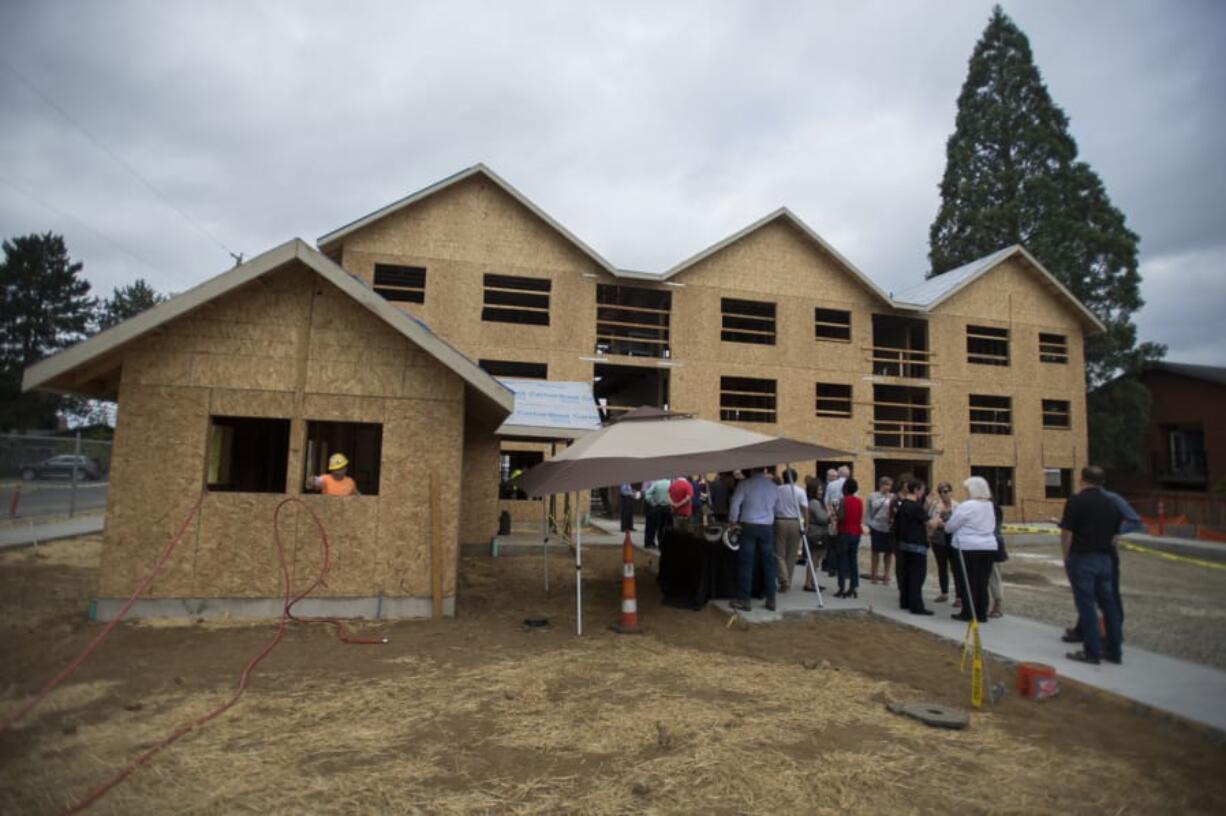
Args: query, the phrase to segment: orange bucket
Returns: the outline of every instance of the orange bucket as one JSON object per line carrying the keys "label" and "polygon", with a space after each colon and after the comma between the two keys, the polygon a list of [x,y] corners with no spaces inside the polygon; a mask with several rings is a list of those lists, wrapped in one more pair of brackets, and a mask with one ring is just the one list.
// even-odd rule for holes
{"label": "orange bucket", "polygon": [[1030,662],[1024,662],[1018,665],[1017,676],[1017,694],[1023,698],[1031,696],[1032,683],[1039,678],[1054,678],[1056,674],[1055,667],[1045,664]]}

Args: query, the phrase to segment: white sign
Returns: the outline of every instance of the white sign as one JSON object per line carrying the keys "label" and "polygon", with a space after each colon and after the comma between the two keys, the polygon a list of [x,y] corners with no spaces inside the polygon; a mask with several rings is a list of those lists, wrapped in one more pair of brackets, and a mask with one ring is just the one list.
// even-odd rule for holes
{"label": "white sign", "polygon": [[593,396],[591,383],[582,382],[524,380],[499,378],[500,382],[512,390],[515,398],[514,411],[505,421],[503,427],[512,426],[531,428],[555,428],[571,430],[595,430],[602,426]]}

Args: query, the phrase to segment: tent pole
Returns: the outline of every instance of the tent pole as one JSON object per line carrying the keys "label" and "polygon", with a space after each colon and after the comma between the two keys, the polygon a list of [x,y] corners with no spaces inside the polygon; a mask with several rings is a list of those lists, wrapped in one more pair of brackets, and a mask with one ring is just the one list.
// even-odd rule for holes
{"label": "tent pole", "polygon": [[[582,636],[582,614],[581,597],[582,593],[581,576],[581,524],[576,524],[575,530],[576,574],[576,629],[577,635]],[[578,497],[576,493],[576,505],[577,507]]]}
{"label": "tent pole", "polygon": [[548,519],[548,504],[546,497],[542,496],[542,513],[543,555],[544,583],[545,594],[549,593],[549,574],[548,551],[549,534]]}

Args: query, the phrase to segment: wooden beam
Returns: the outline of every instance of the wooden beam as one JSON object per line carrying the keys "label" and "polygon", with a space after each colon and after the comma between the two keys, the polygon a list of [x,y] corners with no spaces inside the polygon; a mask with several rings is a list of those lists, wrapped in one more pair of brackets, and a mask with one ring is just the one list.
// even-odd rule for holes
{"label": "wooden beam", "polygon": [[443,616],[443,578],[442,574],[443,560],[442,552],[441,511],[441,491],[438,472],[431,472],[430,489],[431,536],[430,544],[431,560],[432,616],[436,621]]}

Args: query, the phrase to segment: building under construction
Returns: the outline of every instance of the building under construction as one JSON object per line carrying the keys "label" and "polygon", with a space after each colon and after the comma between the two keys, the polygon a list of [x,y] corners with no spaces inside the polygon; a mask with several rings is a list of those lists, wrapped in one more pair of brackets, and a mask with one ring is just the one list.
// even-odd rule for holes
{"label": "building under construction", "polygon": [[[136,584],[204,491],[180,552],[147,594],[137,614],[276,614],[278,572],[274,553],[253,533],[288,495],[314,502],[334,541],[330,580],[308,600],[319,608],[350,615],[415,616],[453,612],[460,543],[489,541],[501,509],[522,520],[540,520],[540,504],[517,493],[511,475],[543,460],[548,443],[500,439],[495,432],[514,404],[497,377],[589,382],[605,418],[639,405],[653,405],[854,452],[848,463],[863,482],[908,471],[934,483],[984,475],[1010,520],[1045,518],[1071,493],[1074,470],[1086,463],[1083,336],[1104,326],[1021,247],[1010,247],[896,295],[887,294],[789,210],[782,208],[660,274],[618,269],[485,166],[477,165],[320,237],[315,248],[293,240],[27,370],[24,386],[119,400],[98,605],[104,618]],[[348,453],[361,496],[342,500],[310,496],[309,479],[335,450]],[[288,523],[292,570],[311,571],[315,530],[299,509]],[[844,462],[794,462],[805,475]]]}

